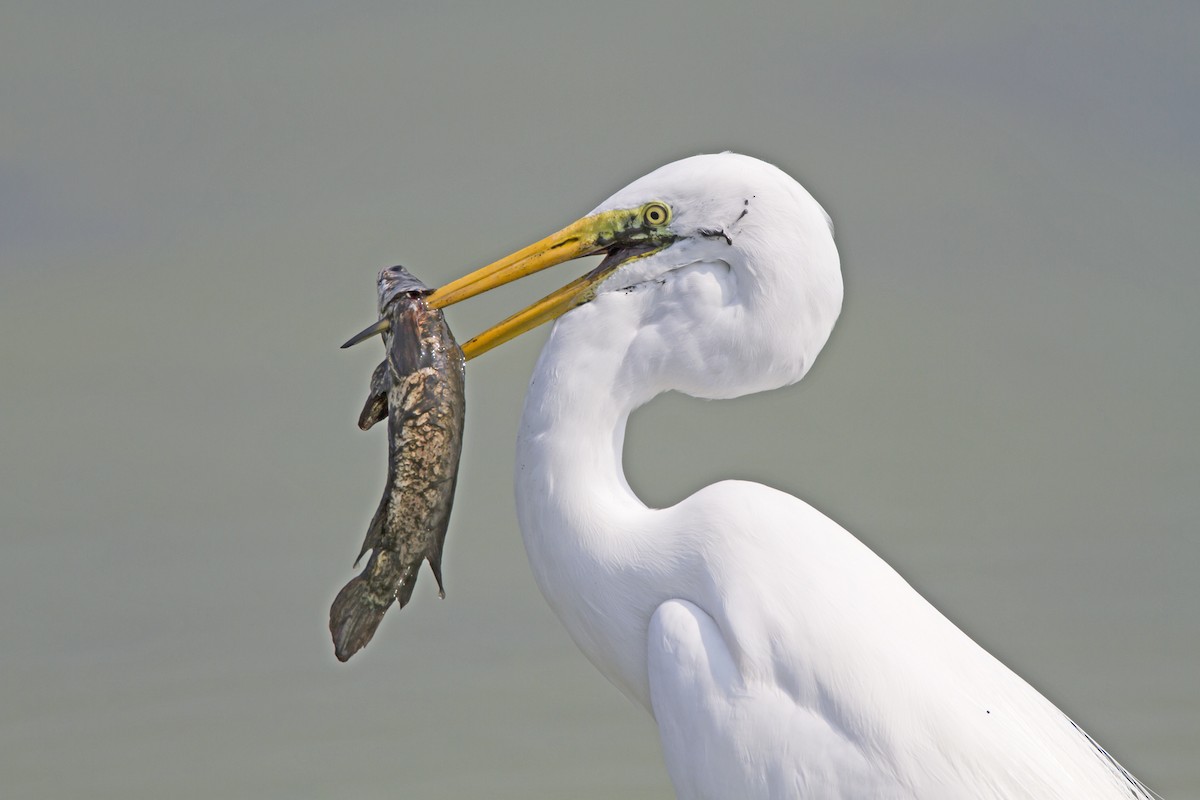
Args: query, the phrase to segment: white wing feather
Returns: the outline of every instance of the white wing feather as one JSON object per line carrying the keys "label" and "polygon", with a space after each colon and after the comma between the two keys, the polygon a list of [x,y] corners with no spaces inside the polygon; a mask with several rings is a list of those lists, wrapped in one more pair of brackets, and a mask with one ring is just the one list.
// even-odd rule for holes
{"label": "white wing feather", "polygon": [[964,634],[915,592],[895,571],[841,527],[796,498],[756,484],[730,481],[710,486],[666,512],[710,572],[695,596],[672,599],[658,606],[648,628],[647,659],[652,710],[659,725],[666,762],[680,797],[849,798],[1124,798],[1153,796],[1053,705]]}
{"label": "white wing feather", "polygon": [[648,661],[653,712],[659,727],[667,768],[680,800],[743,797],[833,797],[910,798],[914,795],[900,788],[893,776],[881,773],[852,740],[831,726],[819,712],[796,704],[776,686],[745,684],[714,620],[690,602],[672,599],[658,608],[652,619],[649,634]]}

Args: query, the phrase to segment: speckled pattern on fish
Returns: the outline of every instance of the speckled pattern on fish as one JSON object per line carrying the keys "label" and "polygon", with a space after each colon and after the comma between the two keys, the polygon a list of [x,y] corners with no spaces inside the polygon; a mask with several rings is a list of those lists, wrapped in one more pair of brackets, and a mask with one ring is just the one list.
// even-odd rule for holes
{"label": "speckled pattern on fish", "polygon": [[345,661],[369,642],[393,601],[403,607],[410,600],[422,560],[428,560],[443,596],[441,557],[455,491],[465,412],[465,360],[440,311],[429,307],[424,299],[432,290],[398,265],[380,271],[378,279],[380,322],[363,332],[382,332],[387,357],[372,374],[369,395],[358,422],[364,431],[386,416],[388,420],[389,462],[387,484],[378,509],[370,525],[358,559],[372,551],[365,569],[339,592],[330,609],[330,628],[338,660]]}

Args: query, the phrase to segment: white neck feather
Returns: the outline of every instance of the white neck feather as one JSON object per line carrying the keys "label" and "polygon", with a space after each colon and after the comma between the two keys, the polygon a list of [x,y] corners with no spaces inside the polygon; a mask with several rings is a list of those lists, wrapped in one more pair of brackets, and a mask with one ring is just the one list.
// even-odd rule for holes
{"label": "white neck feather", "polygon": [[[629,383],[621,378],[625,349],[637,326],[616,324],[620,303],[610,304],[602,297],[559,320],[538,361],[526,399],[517,447],[515,478],[518,516],[531,567],[540,589],[584,653],[623,692],[650,707],[645,674],[645,633],[620,628],[619,620],[646,619],[658,600],[646,592],[652,586],[655,595],[671,589],[668,575],[630,574],[629,565],[654,565],[653,540],[644,534],[655,511],[646,507],[627,484],[622,467],[622,446],[629,413],[650,398],[633,394]],[[602,314],[606,326],[598,326],[592,316]]]}

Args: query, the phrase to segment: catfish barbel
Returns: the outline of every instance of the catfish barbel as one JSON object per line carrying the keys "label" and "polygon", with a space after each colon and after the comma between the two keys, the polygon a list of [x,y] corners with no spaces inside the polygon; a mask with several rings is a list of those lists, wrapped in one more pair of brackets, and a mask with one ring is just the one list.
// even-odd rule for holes
{"label": "catfish barbel", "polygon": [[388,420],[389,462],[387,484],[377,512],[371,522],[356,565],[368,550],[373,551],[364,570],[341,590],[331,606],[329,624],[338,660],[345,661],[369,642],[393,601],[402,608],[411,598],[421,561],[428,560],[443,598],[441,558],[455,491],[465,412],[465,360],[440,310],[428,307],[425,297],[433,291],[401,266],[381,269],[378,278],[380,320],[342,345],[347,348],[381,332],[387,355],[371,376],[370,393],[357,424],[365,431],[386,416]]}

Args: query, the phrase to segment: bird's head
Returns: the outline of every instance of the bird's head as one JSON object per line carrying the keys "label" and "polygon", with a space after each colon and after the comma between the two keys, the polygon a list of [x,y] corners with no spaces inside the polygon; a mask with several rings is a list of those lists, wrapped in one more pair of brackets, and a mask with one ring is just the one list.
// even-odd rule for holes
{"label": "bird's head", "polygon": [[672,388],[703,397],[728,397],[799,381],[827,340],[841,307],[843,285],[829,217],[804,188],[778,168],[753,158],[726,153],[692,157],[668,164],[624,187],[586,216],[538,242],[436,290],[428,299],[435,308],[450,305],[534,272],[585,255],[606,254],[597,268],[462,345],[467,358],[474,357],[536,326],[590,303],[597,324],[620,318],[629,335],[623,341],[634,369],[651,370]]}

